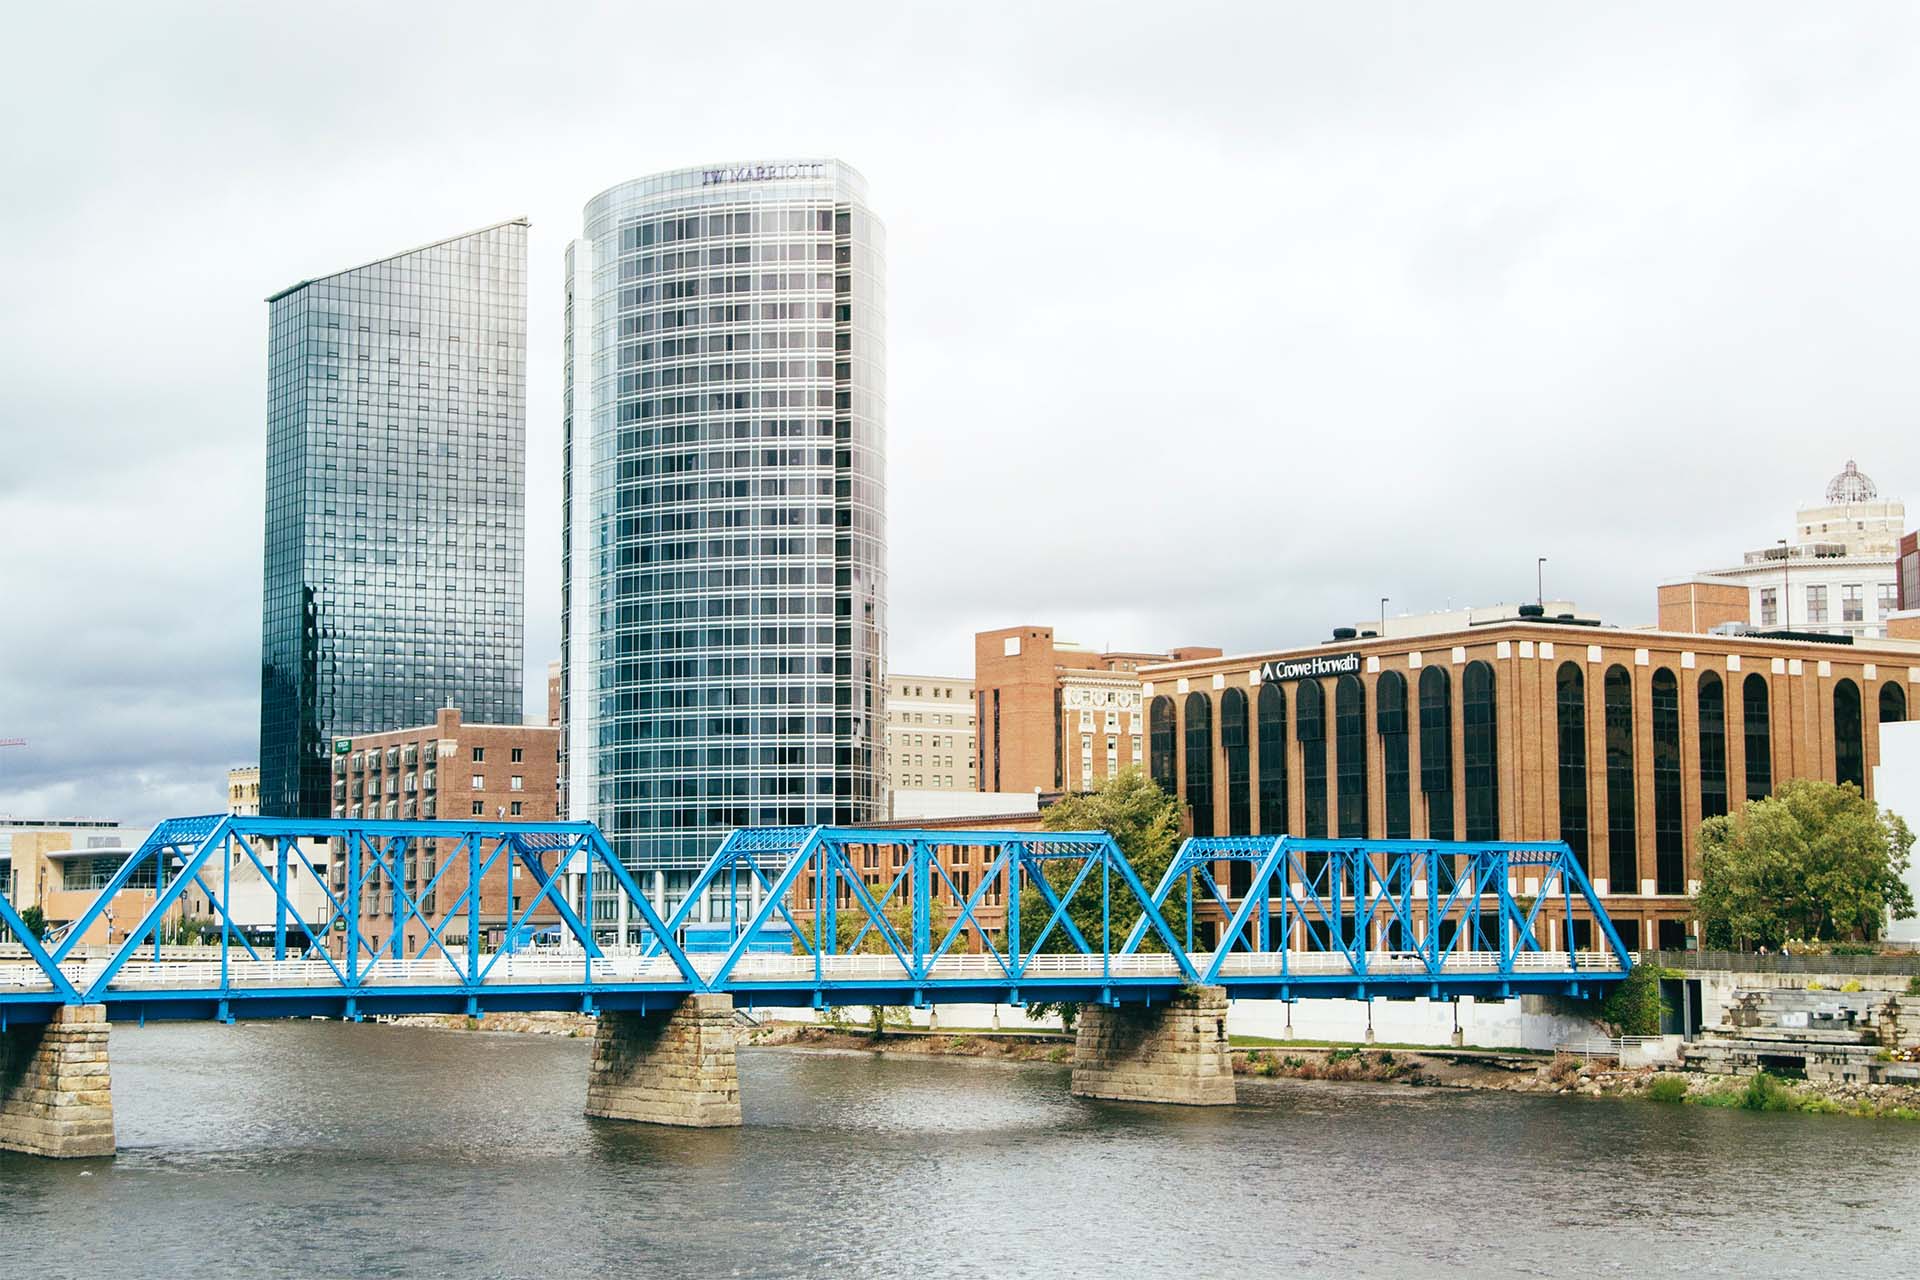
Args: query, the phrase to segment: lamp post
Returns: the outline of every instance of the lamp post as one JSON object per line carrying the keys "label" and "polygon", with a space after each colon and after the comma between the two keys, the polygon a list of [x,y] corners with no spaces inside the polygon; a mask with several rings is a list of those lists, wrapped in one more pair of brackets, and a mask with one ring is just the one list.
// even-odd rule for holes
{"label": "lamp post", "polygon": [[1379,634],[1383,637],[1385,636],[1386,608],[1390,598],[1384,596],[1379,598],[1380,612],[1380,625]]}
{"label": "lamp post", "polygon": [[1537,594],[1536,603],[1544,609],[1543,572],[1547,557],[1537,557],[1536,572],[1536,586]]}
{"label": "lamp post", "polygon": [[1781,538],[1776,540],[1782,551],[1782,569],[1783,575],[1782,590],[1784,614],[1783,630],[1791,631],[1790,553],[1790,546],[1787,539]]}

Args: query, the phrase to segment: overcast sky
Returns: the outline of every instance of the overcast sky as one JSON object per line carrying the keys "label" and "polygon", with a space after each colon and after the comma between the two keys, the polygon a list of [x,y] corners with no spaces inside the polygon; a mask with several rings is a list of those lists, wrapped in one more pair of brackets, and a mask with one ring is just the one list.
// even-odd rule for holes
{"label": "overcast sky", "polygon": [[888,231],[892,667],[966,674],[974,630],[1030,622],[1115,648],[1209,643],[1243,651],[1311,640],[1372,613],[1530,598],[1536,556],[1548,555],[1547,590],[1623,625],[1651,621],[1655,582],[1727,562],[1790,531],[1791,513],[1851,456],[1893,497],[1916,485],[1915,299],[1920,297],[1920,78],[1911,5],[1726,4],[762,5],[17,5],[0,42],[0,731],[0,813],[152,819],[221,808],[226,768],[256,759],[268,292],[512,215],[530,216],[528,712],[544,709],[544,664],[557,654],[560,256],[589,196],[621,180],[682,165],[834,154],[863,170]]}

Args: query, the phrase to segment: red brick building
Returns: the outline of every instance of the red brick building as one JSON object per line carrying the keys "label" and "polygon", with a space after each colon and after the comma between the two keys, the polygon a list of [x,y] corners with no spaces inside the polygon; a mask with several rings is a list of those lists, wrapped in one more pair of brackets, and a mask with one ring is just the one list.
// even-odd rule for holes
{"label": "red brick building", "polygon": [[[559,729],[545,726],[464,724],[457,708],[441,709],[432,725],[334,740],[333,813],[336,818],[484,820],[498,822],[544,822],[556,820]],[[467,890],[466,867],[450,865],[429,894],[426,890],[438,869],[439,841],[416,842],[403,870],[404,891],[419,902],[421,914],[436,924],[444,911],[456,910]],[[480,919],[491,940],[496,940],[514,905],[523,905],[540,887],[524,866],[517,871],[510,905],[506,864],[502,859],[481,885]],[[396,913],[391,884],[376,874],[362,900],[360,927],[376,947],[392,938]],[[329,875],[336,895],[347,890],[349,866],[344,850],[336,849]],[[430,925],[411,918],[402,926],[412,938],[402,942],[409,950],[421,944]],[[549,923],[559,917],[543,906],[532,920]],[[466,931],[458,920],[444,934],[465,939]]]}
{"label": "red brick building", "polygon": [[1165,652],[1100,651],[1056,640],[1052,628],[1029,625],[977,633],[975,666],[976,744],[975,786],[980,791],[1086,792],[1127,767],[1144,767],[1144,724],[1138,672],[1143,665],[1219,656],[1218,648],[1188,648]]}

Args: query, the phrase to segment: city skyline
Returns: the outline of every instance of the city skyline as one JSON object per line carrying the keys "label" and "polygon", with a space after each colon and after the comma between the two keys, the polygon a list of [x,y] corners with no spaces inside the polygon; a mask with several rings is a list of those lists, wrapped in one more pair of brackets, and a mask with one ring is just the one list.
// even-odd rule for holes
{"label": "city skyline", "polygon": [[[236,108],[286,33],[254,18],[163,33],[134,13],[121,41],[89,44],[92,74],[142,84],[156,46],[207,89],[190,104],[155,89],[150,125],[22,69],[15,90],[65,107],[13,171],[52,198],[11,214],[6,263],[37,313],[10,326],[10,430],[33,434],[0,494],[12,548],[0,576],[9,599],[72,602],[14,614],[0,640],[22,672],[0,699],[0,731],[33,744],[0,757],[0,810],[105,813],[131,822],[216,805],[223,770],[254,755],[261,405],[260,296],[286,282],[517,209],[530,213],[528,688],[558,652],[559,307],[562,250],[586,196],[625,174],[794,154],[840,154],[860,165],[890,215],[894,667],[960,672],[973,631],[1041,617],[1088,644],[1212,643],[1241,652],[1317,637],[1388,595],[1396,609],[1530,598],[1535,557],[1548,556],[1546,587],[1623,622],[1652,619],[1652,587],[1766,544],[1848,456],[1900,498],[1912,393],[1897,379],[1899,316],[1919,264],[1900,227],[1913,179],[1876,159],[1908,150],[1919,113],[1897,33],[1911,15],[1835,30],[1785,11],[1739,30],[1674,14],[1663,32],[1673,63],[1646,52],[1631,23],[1585,18],[1572,49],[1549,15],[1409,22],[1403,54],[1338,19],[1289,41],[1220,38],[1218,22],[1170,32],[1120,10],[1099,30],[1040,14],[1004,43],[925,20],[878,24],[861,39],[913,38],[862,84],[835,128],[769,120],[770,89],[682,118],[610,161],[607,132],[643,109],[580,77],[503,64],[499,91],[516,108],[495,130],[466,132],[411,97],[373,107],[281,66],[303,93],[284,130]],[[107,301],[143,334],[104,375],[69,339]],[[1207,210],[1115,193],[1118,176],[1147,172],[1206,195]],[[417,68],[423,85],[478,94],[459,32],[453,48]],[[145,183],[140,237],[120,237],[127,183]],[[403,142],[338,152],[335,135],[373,136],[391,117]],[[562,22],[528,39],[550,53],[585,32]],[[983,273],[1046,286],[1005,296],[980,289]],[[247,155],[248,181],[181,179],[223,171]],[[668,70],[660,98],[698,83],[696,73]],[[965,120],[945,146],[927,147],[928,128]],[[1145,374],[1154,365],[1196,373],[1177,385]],[[1781,138],[1844,138],[1830,147],[1778,147]],[[116,288],[131,263],[152,287]]]}

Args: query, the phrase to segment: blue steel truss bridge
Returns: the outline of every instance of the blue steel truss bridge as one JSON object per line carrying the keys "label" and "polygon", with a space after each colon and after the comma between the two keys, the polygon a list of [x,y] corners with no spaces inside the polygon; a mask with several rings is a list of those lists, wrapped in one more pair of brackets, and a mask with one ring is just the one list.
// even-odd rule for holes
{"label": "blue steel truss bridge", "polygon": [[[1000,832],[810,827],[738,829],[727,838],[683,900],[664,916],[593,824],[308,820],[213,816],[163,821],[57,942],[33,938],[9,901],[0,896],[0,1026],[46,1022],[60,1006],[103,1006],[107,1021],[565,1010],[658,1011],[698,995],[722,995],[747,1008],[1068,1001],[1112,1006],[1163,1004],[1185,987],[1218,987],[1234,999],[1593,995],[1624,976],[1633,960],[1565,844],[1310,840],[1284,836],[1189,839],[1149,886],[1106,832]],[[104,947],[80,945],[124,886],[151,886],[152,906]],[[212,936],[184,945],[169,928],[190,891],[211,916]],[[246,881],[270,896],[271,927],[235,916],[236,887]],[[482,909],[488,885],[510,906],[490,932]],[[524,939],[538,928],[545,945],[487,946],[490,937]],[[366,927],[372,901],[388,916],[377,935]]]}

